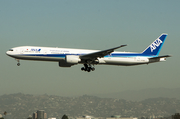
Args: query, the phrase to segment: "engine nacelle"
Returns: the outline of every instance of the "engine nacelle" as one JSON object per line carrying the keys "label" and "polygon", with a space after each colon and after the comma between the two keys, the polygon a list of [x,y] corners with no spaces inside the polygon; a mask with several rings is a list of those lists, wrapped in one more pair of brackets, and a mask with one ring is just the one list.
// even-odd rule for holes
{"label": "engine nacelle", "polygon": [[73,65],[68,63],[64,60],[63,60],[59,62],[59,67],[71,67]]}
{"label": "engine nacelle", "polygon": [[78,64],[79,60],[80,62],[79,56],[73,55],[66,55],[65,61],[70,64],[75,65],[73,64]]}
{"label": "engine nacelle", "polygon": [[73,65],[78,64],[79,60],[80,62],[79,56],[73,55],[66,55],[65,60],[60,61],[59,64],[60,67],[71,67]]}

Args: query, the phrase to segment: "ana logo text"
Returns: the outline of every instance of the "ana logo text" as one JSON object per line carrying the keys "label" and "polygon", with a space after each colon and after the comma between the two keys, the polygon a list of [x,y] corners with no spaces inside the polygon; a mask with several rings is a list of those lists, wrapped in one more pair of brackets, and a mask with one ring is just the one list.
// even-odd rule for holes
{"label": "ana logo text", "polygon": [[31,49],[31,51],[38,52],[42,51],[40,50],[42,49]]}
{"label": "ana logo text", "polygon": [[157,40],[153,42],[150,46],[151,52],[153,52],[158,46],[159,48],[159,45],[163,42],[159,39],[157,39]]}

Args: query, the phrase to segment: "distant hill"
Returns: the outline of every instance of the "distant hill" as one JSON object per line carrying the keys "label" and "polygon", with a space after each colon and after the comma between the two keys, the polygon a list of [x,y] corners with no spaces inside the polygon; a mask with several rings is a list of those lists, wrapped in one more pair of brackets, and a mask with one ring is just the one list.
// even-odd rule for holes
{"label": "distant hill", "polygon": [[179,96],[180,90],[180,88],[168,89],[170,88],[148,88],[150,89],[136,90],[131,90],[119,92],[112,93],[100,94],[94,94],[94,96],[97,96],[103,98],[112,98],[123,99],[133,101],[141,101],[145,99],[152,98],[157,98],[161,97],[168,98],[173,98],[180,99],[180,94]]}
{"label": "distant hill", "polygon": [[141,101],[129,101],[122,99],[105,98],[101,98],[94,96],[85,95],[77,97],[65,97],[43,94],[45,95],[34,95],[18,93],[17,94],[13,94],[3,95],[0,96],[0,114],[3,114],[4,111],[8,112],[7,113],[7,119],[11,119],[11,117],[14,119],[25,119],[34,112],[38,110],[43,110],[47,113],[48,117],[56,117],[57,119],[61,119],[64,114],[65,114],[69,117],[81,117],[84,115],[90,115],[96,117],[103,117],[103,118],[112,116],[113,115],[120,115],[123,117],[136,117],[140,118],[143,117],[141,116],[150,118],[151,117],[157,118],[160,117],[169,117],[173,114],[177,112],[179,113],[180,111],[180,100],[173,98],[152,98]]}

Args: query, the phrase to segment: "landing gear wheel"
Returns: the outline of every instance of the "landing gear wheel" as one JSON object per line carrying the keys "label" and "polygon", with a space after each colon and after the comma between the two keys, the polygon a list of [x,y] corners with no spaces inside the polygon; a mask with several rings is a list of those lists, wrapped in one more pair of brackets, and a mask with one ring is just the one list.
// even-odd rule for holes
{"label": "landing gear wheel", "polygon": [[96,69],[94,67],[90,69],[93,71]]}
{"label": "landing gear wheel", "polygon": [[[91,67],[91,64],[84,64],[84,67],[81,68],[82,71],[88,71],[86,72],[94,71],[96,69],[93,67]],[[88,65],[89,65],[89,66],[88,67]]]}
{"label": "landing gear wheel", "polygon": [[80,69],[83,71],[86,69],[83,67]]}
{"label": "landing gear wheel", "polygon": [[15,59],[18,63],[17,62],[17,66],[20,66],[20,62],[19,59]]}
{"label": "landing gear wheel", "polygon": [[91,71],[91,67],[88,67],[87,70],[89,73]]}
{"label": "landing gear wheel", "polygon": [[20,63],[17,63],[17,66],[20,66]]}

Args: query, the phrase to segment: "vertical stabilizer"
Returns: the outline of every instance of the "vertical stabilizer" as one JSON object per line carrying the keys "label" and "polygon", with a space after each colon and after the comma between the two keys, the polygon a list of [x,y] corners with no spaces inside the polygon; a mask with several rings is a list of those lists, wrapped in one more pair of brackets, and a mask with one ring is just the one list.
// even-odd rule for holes
{"label": "vertical stabilizer", "polygon": [[142,54],[155,55],[157,55],[158,56],[161,49],[167,36],[167,35],[168,34],[164,33],[162,34],[151,44],[142,52]]}

